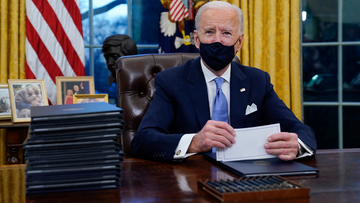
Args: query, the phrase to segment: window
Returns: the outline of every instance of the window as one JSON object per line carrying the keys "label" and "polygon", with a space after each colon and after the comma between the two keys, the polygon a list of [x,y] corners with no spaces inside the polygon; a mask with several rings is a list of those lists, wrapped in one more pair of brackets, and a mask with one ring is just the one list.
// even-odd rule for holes
{"label": "window", "polygon": [[101,50],[102,44],[106,37],[117,34],[122,34],[129,35],[137,44],[139,54],[148,53],[158,53],[158,37],[159,21],[160,1],[136,0],[129,1],[125,0],[80,0],[80,9],[82,17],[84,43],[85,45],[85,68],[87,76],[94,76],[95,88],[97,94],[108,94],[109,98],[109,103],[118,104],[118,92],[116,83],[109,85],[108,78],[110,72],[107,67],[105,59]]}
{"label": "window", "polygon": [[302,24],[303,93],[304,122],[314,129],[318,144],[319,149],[360,147],[360,36],[360,14],[358,10],[360,7],[360,1],[356,0],[327,0],[325,5],[323,0],[302,0],[302,10],[301,14]]}

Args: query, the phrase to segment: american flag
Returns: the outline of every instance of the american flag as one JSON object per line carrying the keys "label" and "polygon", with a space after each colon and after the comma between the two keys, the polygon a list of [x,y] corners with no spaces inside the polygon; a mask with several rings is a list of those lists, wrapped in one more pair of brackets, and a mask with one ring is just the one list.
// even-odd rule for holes
{"label": "american flag", "polygon": [[82,33],[82,29],[80,9],[80,0],[26,0],[26,43],[25,47],[26,53],[26,79],[44,79],[48,98],[52,104],[56,104],[56,76],[85,76],[85,68],[84,43]]}
{"label": "american flag", "polygon": [[189,14],[187,9],[184,4],[181,0],[172,0],[170,6],[170,12],[171,20],[176,21],[182,21],[186,16],[187,18]]}

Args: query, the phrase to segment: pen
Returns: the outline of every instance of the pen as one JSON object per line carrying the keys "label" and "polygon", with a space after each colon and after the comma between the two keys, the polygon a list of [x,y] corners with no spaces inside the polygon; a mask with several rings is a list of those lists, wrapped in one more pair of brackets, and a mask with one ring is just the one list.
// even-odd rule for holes
{"label": "pen", "polygon": [[270,189],[268,188],[272,189],[272,186],[269,184],[259,179],[254,178],[252,181],[259,183],[261,187],[264,187],[266,189]]}
{"label": "pen", "polygon": [[270,181],[264,178],[265,179],[260,180],[266,183],[267,185],[273,189],[279,189],[279,188],[278,184],[274,183],[273,183]]}
{"label": "pen", "polygon": [[207,181],[206,184],[217,190],[221,193],[225,193],[225,192],[222,188],[217,186],[209,181]]}
{"label": "pen", "polygon": [[239,189],[229,184],[223,180],[221,180],[220,183],[225,186],[231,189],[236,192],[239,192]]}
{"label": "pen", "polygon": [[[296,185],[292,184],[285,180],[282,180],[283,182],[281,182],[291,188],[300,188]],[[281,179],[275,176],[273,176],[273,178],[278,180],[281,181],[281,180]]]}
{"label": "pen", "polygon": [[232,185],[237,188],[243,191],[247,191],[247,189],[246,188],[241,186],[237,184],[232,181],[228,180],[227,183]]}
{"label": "pen", "polygon": [[234,180],[234,182],[246,188],[251,191],[256,190],[257,190],[257,188],[253,188],[252,185],[242,183],[242,182],[238,180]]}
{"label": "pen", "polygon": [[220,187],[226,191],[228,192],[232,192],[232,190],[218,182],[219,181],[214,180],[212,183],[218,186],[219,187]]}
{"label": "pen", "polygon": [[253,180],[249,180],[251,179],[247,180],[247,182],[248,182],[254,185],[252,186],[255,187],[256,187],[260,189],[261,190],[266,189],[265,186],[262,185]]}
{"label": "pen", "polygon": [[270,176],[268,180],[275,182],[282,188],[293,188],[293,186],[287,183],[285,183],[287,182],[274,176]]}

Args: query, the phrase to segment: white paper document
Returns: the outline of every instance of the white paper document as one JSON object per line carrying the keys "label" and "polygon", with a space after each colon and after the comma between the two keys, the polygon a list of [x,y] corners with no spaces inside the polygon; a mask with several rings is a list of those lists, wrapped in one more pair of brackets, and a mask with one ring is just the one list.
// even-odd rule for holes
{"label": "white paper document", "polygon": [[236,141],[232,146],[224,149],[218,148],[216,150],[216,155],[217,161],[233,161],[254,159],[258,159],[273,158],[277,156],[271,155],[266,153],[264,146],[264,144],[268,142],[267,139],[269,136],[280,132],[280,124],[276,123],[278,124],[273,124],[264,126],[254,127],[247,128],[235,129],[236,135],[235,137]]}

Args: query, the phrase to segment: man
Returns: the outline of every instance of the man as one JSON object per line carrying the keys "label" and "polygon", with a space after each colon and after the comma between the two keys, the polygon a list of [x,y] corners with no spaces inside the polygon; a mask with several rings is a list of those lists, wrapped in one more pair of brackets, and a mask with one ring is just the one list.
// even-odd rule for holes
{"label": "man", "polygon": [[80,89],[78,85],[74,85],[73,87],[74,93],[75,95],[80,94],[85,94],[85,90],[82,81],[80,84]]}
{"label": "man", "polygon": [[[274,91],[268,73],[252,67],[247,67],[231,61],[235,55],[241,48],[244,36],[242,32],[243,28],[242,13],[240,9],[228,3],[220,1],[212,1],[202,6],[199,10],[195,19],[196,30],[194,34],[195,45],[199,49],[201,57],[187,62],[181,66],[168,69],[157,74],[155,80],[155,96],[140,125],[138,131],[132,141],[133,154],[138,157],[167,160],[182,159],[192,154],[209,151],[214,147],[223,148],[230,147],[235,141],[235,133],[234,128],[252,127],[269,124],[280,123],[281,132],[268,137],[268,142],[264,146],[268,154],[272,154],[283,160],[289,160],[314,154],[316,150],[316,140],[312,129],[299,121],[295,116],[278,97]],[[214,117],[217,112],[212,110],[218,109],[214,103],[217,92],[215,78],[224,78],[221,88],[226,98],[226,105],[228,115],[224,116],[226,122],[220,121],[215,121]],[[246,109],[248,105],[254,105],[258,108],[249,114]]]}
{"label": "man", "polygon": [[111,74],[108,79],[108,80],[110,87],[114,81],[115,83],[116,74],[116,70],[115,63],[118,58],[122,56],[129,55],[136,55],[138,51],[137,52],[137,47],[135,41],[128,36],[126,35],[113,35],[106,38],[103,43],[102,50],[103,53],[106,60],[107,66]]}

